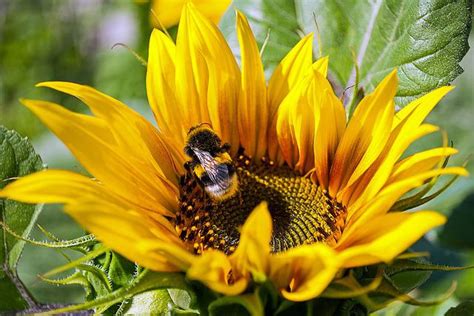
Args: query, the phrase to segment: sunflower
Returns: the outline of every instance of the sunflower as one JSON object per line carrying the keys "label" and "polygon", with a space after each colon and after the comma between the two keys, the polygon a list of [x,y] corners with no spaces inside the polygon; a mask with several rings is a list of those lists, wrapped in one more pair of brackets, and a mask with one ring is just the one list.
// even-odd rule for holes
{"label": "sunflower", "polygon": [[[402,157],[407,148],[416,140],[439,129],[423,120],[451,87],[441,87],[414,101],[396,113],[394,99],[398,83],[395,69],[372,92],[364,97],[348,121],[343,105],[327,79],[328,57],[312,62],[312,34],[305,36],[282,60],[267,84],[255,38],[244,15],[237,11],[237,32],[240,45],[241,62],[240,68],[222,34],[213,23],[188,3],[182,12],[176,43],[159,30],[153,30],[150,41],[146,84],[149,101],[157,122],[157,128],[124,104],[88,86],[65,82],[46,82],[37,84],[77,97],[89,107],[93,115],[77,114],[49,101],[22,100],[67,146],[93,177],[62,170],[45,170],[17,180],[1,191],[0,196],[30,203],[64,203],[66,212],[107,246],[142,266],[155,271],[185,271],[188,278],[202,282],[212,290],[228,295],[236,295],[245,291],[251,283],[271,281],[286,300],[302,301],[317,297],[341,271],[348,268],[390,262],[431,229],[444,223],[445,217],[433,211],[397,212],[403,195],[443,175],[467,175],[464,168],[443,166],[443,162],[457,150],[443,146]],[[239,183],[237,193],[224,201],[210,198],[191,172],[183,166],[189,159],[184,152],[189,129],[203,123],[209,124],[222,141],[229,144],[229,152]]]}

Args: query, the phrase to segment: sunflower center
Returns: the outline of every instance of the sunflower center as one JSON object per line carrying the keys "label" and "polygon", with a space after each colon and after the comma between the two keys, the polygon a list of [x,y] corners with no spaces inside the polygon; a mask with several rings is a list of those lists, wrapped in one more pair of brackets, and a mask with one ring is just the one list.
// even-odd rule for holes
{"label": "sunflower center", "polygon": [[248,156],[239,154],[234,161],[240,189],[231,198],[221,201],[217,201],[208,196],[191,173],[184,175],[181,180],[180,211],[176,214],[175,225],[181,239],[189,243],[198,254],[207,249],[211,248],[218,249],[228,254],[234,252],[240,240],[240,228],[254,208],[263,201],[267,202],[272,217],[273,227],[271,246],[273,252],[280,252],[300,245],[318,242],[335,243],[341,234],[345,215],[345,208],[328,195],[326,191],[322,189],[306,177],[302,176],[286,165],[277,168],[272,161],[263,158],[261,164],[252,163]]}

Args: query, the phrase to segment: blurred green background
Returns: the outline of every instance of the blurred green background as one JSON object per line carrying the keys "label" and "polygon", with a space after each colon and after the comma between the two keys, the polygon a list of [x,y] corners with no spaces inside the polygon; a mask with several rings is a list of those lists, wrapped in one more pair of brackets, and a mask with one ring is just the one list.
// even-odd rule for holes
{"label": "blurred green background", "polygon": [[[151,28],[149,22],[149,5],[126,1],[72,0],[14,1],[0,0],[0,124],[30,138],[38,152],[49,167],[70,169],[81,172],[81,166],[58,140],[29,112],[17,100],[22,97],[45,99],[56,102],[76,111],[85,111],[85,107],[73,99],[46,89],[33,87],[38,82],[52,80],[72,81],[90,85],[126,103],[151,119],[151,114],[146,101],[145,80],[145,69],[128,50],[122,47],[111,48],[115,43],[123,43],[145,57]],[[418,250],[429,250],[432,254],[431,259],[433,263],[456,265],[474,265],[474,176],[458,180],[447,192],[423,208],[434,209],[450,216],[446,227],[429,234],[414,247]],[[474,152],[474,140],[472,129],[474,118],[474,53],[471,49],[460,65],[466,70],[454,83],[457,87],[435,110],[429,117],[429,122],[442,126],[461,153],[451,159],[451,164],[463,164]],[[63,255],[53,250],[27,245],[20,263],[19,273],[26,286],[39,301],[51,303],[65,303],[78,302],[83,299],[83,292],[78,286],[56,287],[40,281],[37,276],[65,262]],[[422,297],[428,298],[448,288],[452,281],[458,280],[458,287],[454,296],[439,308],[418,308],[396,305],[385,311],[384,314],[417,315],[429,315],[443,312],[461,300],[474,299],[474,269],[462,272],[434,274],[431,280],[420,290]],[[47,206],[41,214],[38,223],[56,236],[66,239],[79,236],[84,232],[62,212],[60,206]],[[410,151],[441,144],[438,134],[417,143]],[[45,238],[37,228],[33,237],[37,239]],[[474,162],[467,167],[474,175]],[[470,45],[474,45],[474,36],[471,31]]]}

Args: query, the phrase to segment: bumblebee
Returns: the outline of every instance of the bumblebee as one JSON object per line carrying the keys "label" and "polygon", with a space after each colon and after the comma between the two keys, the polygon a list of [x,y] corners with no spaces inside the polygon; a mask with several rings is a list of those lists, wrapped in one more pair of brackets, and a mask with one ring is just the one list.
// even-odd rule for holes
{"label": "bumblebee", "polygon": [[221,140],[211,127],[205,123],[193,127],[188,131],[186,145],[184,148],[184,153],[192,159],[185,163],[185,168],[192,173],[199,184],[204,190],[213,200],[220,201],[226,200],[234,196],[238,189],[238,180],[234,164],[229,154],[230,144],[222,144]]}

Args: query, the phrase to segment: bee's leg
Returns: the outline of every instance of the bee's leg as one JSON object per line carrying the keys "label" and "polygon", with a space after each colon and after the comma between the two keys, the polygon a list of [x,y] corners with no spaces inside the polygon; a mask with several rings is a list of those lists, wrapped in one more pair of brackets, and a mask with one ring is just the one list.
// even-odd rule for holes
{"label": "bee's leg", "polygon": [[220,147],[221,152],[229,152],[231,147],[232,146],[228,143],[224,143],[221,147],[221,149]]}

